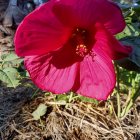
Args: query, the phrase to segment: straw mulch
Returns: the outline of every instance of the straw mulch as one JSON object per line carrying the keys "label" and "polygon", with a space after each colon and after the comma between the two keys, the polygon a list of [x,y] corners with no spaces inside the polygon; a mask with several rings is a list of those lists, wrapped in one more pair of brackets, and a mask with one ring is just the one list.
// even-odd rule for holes
{"label": "straw mulch", "polygon": [[[30,95],[34,93],[34,91],[30,91],[25,88],[23,90],[19,89],[23,92],[16,92],[15,94],[3,95],[4,98],[0,97],[0,104],[2,104],[1,100],[8,105],[3,106],[3,110],[0,109],[0,119],[3,121],[2,114],[6,116],[5,121],[0,127],[6,128],[1,131],[1,139],[4,140],[139,140],[140,138],[140,105],[138,101],[127,116],[123,120],[119,120],[115,113],[116,107],[116,99],[114,98],[107,102],[101,102],[97,105],[93,103],[82,102],[78,99],[72,101],[67,103],[63,101],[54,101],[55,95],[50,94],[49,96],[41,93],[36,97],[31,100],[31,96]],[[47,105],[47,111],[45,115],[41,117],[41,119],[37,121],[33,119],[32,112],[36,110],[40,103]]]}

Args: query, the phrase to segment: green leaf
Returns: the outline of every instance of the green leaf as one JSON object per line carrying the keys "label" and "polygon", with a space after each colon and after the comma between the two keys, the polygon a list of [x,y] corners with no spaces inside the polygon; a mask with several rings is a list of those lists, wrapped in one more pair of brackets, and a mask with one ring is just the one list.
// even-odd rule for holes
{"label": "green leaf", "polygon": [[82,96],[79,95],[79,99],[83,102],[93,103],[97,105],[98,103],[99,102],[95,99],[89,98]]}
{"label": "green leaf", "polygon": [[32,113],[32,115],[35,120],[39,120],[41,116],[45,115],[47,111],[47,106],[44,104],[40,104],[36,110]]}
{"label": "green leaf", "polygon": [[20,84],[19,81],[18,76],[19,78],[17,69],[13,68],[6,68],[4,69],[0,69],[0,80],[7,84],[7,87],[15,87],[19,85]]}
{"label": "green leaf", "polygon": [[16,54],[12,53],[7,55],[6,56],[4,60],[5,61],[12,61],[16,59],[20,59],[19,58]]}
{"label": "green leaf", "polygon": [[4,54],[1,56],[1,60],[0,60],[3,64],[3,68],[10,67],[19,67],[19,66],[23,61],[23,59],[19,58],[15,53],[12,53],[8,54]]}
{"label": "green leaf", "polygon": [[128,58],[130,61],[134,63],[140,68],[140,37],[129,37],[122,39],[121,42],[126,45],[131,46],[133,50],[131,54]]}
{"label": "green leaf", "polygon": [[68,102],[69,98],[69,95],[67,94],[61,94],[56,96],[56,101],[64,101]]}

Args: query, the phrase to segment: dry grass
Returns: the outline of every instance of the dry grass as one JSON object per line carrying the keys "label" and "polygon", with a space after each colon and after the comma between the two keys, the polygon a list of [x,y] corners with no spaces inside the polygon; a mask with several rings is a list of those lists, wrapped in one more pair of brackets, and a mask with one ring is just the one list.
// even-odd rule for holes
{"label": "dry grass", "polygon": [[[13,120],[10,124],[10,131],[9,135],[13,136],[11,140],[139,140],[140,124],[139,105],[135,105],[127,116],[127,117],[122,120],[119,120],[115,112],[115,99],[113,99],[108,102],[102,102],[98,105],[91,103],[87,103],[81,102],[77,100],[70,103],[64,104],[60,102],[54,101],[54,95],[47,96],[43,95],[36,98],[29,103],[24,106],[21,111]],[[35,121],[32,116],[31,113],[37,108],[40,103],[46,104],[48,108],[47,112],[39,121]]]}

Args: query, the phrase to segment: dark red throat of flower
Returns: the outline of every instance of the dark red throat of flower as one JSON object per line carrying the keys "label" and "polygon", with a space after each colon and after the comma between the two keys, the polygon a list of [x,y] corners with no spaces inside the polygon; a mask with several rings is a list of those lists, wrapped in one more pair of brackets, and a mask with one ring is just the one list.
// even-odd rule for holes
{"label": "dark red throat of flower", "polygon": [[75,48],[75,52],[78,56],[82,57],[86,56],[89,52],[90,54],[91,48],[91,36],[90,34],[87,30],[79,28],[77,28],[73,31],[71,41],[72,44]]}

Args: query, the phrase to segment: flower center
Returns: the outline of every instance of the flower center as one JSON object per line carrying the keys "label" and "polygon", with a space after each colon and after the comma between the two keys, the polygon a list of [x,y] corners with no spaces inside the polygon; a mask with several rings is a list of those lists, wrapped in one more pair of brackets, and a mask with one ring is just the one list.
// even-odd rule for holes
{"label": "flower center", "polygon": [[81,45],[77,45],[76,50],[76,54],[77,54],[82,57],[83,57],[87,54],[88,50],[86,46],[83,44],[79,44]]}
{"label": "flower center", "polygon": [[88,40],[90,40],[90,35],[88,31],[84,29],[78,28],[77,28],[73,31],[72,35],[72,39],[71,37],[72,41],[71,39],[72,44],[75,48],[75,52],[78,56],[83,57],[85,57],[90,51],[90,46],[89,42],[92,42]]}

